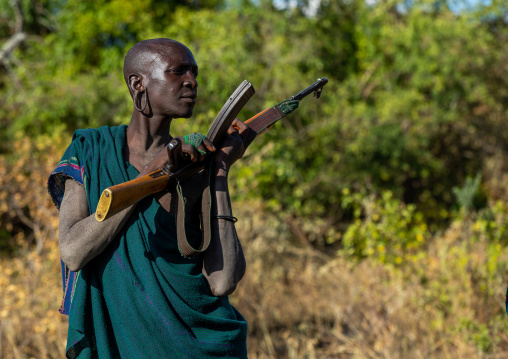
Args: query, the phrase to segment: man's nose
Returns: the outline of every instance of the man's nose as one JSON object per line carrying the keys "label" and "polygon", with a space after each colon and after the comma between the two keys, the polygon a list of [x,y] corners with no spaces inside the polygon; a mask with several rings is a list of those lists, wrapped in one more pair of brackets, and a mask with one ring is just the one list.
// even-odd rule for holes
{"label": "man's nose", "polygon": [[185,75],[186,77],[186,78],[184,82],[184,86],[194,89],[198,87],[198,83],[196,78],[192,71],[188,70]]}

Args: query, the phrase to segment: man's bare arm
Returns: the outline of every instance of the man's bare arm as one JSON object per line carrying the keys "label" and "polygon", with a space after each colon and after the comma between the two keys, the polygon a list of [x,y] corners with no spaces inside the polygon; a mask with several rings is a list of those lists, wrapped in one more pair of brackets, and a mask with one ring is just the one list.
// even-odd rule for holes
{"label": "man's bare arm", "polygon": [[212,240],[209,247],[204,256],[203,273],[207,280],[213,295],[218,296],[224,296],[233,293],[239,281],[243,278],[246,268],[246,264],[242,248],[236,232],[235,226],[233,222],[223,219],[217,219],[216,215],[232,216],[231,206],[227,182],[227,176],[217,176],[215,184],[215,196],[214,200],[215,206],[212,210]]}
{"label": "man's bare arm", "polygon": [[67,180],[65,183],[65,190],[59,213],[59,244],[61,259],[71,271],[77,271],[84,267],[87,263],[101,253],[112,241],[121,229],[136,206],[132,206],[111,217],[108,221],[102,222],[98,222],[93,215],[89,215],[88,203],[86,193],[83,187],[73,180]]}
{"label": "man's bare arm", "polygon": [[[134,210],[135,204],[116,214],[106,221],[102,222],[97,221],[94,214],[89,215],[88,201],[85,190],[79,184],[72,180],[65,181],[65,190],[59,213],[59,243],[61,259],[67,266],[70,270],[75,271],[79,270],[99,254],[112,242]],[[156,169],[163,167],[168,161],[168,154],[165,146],[150,162],[144,166],[137,177],[141,177],[152,172]]]}
{"label": "man's bare arm", "polygon": [[235,118],[222,148],[216,153],[214,167],[215,173],[214,202],[215,206],[212,210],[212,241],[205,254],[202,272],[208,281],[213,294],[217,296],[229,295],[235,290],[238,283],[244,276],[246,268],[246,264],[242,248],[236,232],[234,223],[225,219],[217,219],[216,216],[232,216],[232,212],[228,186],[228,176],[229,170],[233,163],[241,157],[256,135],[247,125]]}

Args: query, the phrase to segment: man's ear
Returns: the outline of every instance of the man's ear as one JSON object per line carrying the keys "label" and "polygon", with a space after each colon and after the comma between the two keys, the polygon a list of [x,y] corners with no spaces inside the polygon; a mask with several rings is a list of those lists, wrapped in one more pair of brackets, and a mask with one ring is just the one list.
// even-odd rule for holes
{"label": "man's ear", "polygon": [[[133,74],[129,76],[129,90],[131,94],[133,100],[134,106],[138,111],[142,113],[146,108],[148,104],[148,93],[147,89],[143,84],[143,77],[138,74]],[[142,104],[143,100],[145,96],[144,105]]]}
{"label": "man's ear", "polygon": [[129,88],[130,92],[134,95],[135,93],[144,91],[146,89],[145,88],[143,84],[143,79],[141,75],[137,74],[131,74],[129,77]]}

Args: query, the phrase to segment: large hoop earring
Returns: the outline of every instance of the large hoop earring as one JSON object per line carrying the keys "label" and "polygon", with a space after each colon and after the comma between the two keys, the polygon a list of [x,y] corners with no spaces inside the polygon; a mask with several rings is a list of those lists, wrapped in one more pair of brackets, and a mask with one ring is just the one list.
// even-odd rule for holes
{"label": "large hoop earring", "polygon": [[[145,89],[145,91],[138,96],[134,102],[134,105],[137,111],[142,112],[146,109],[148,102],[148,96],[147,89]],[[143,99],[143,94],[146,94],[146,97],[144,106],[141,109],[142,97]],[[138,103],[139,101],[139,105]]]}

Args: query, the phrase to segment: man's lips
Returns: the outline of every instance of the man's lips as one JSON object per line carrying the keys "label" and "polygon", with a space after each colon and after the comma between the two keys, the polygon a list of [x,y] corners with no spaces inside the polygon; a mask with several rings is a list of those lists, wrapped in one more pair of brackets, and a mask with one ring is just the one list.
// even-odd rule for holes
{"label": "man's lips", "polygon": [[194,104],[196,101],[197,95],[194,93],[190,93],[188,94],[182,95],[181,98],[187,102],[190,102]]}

